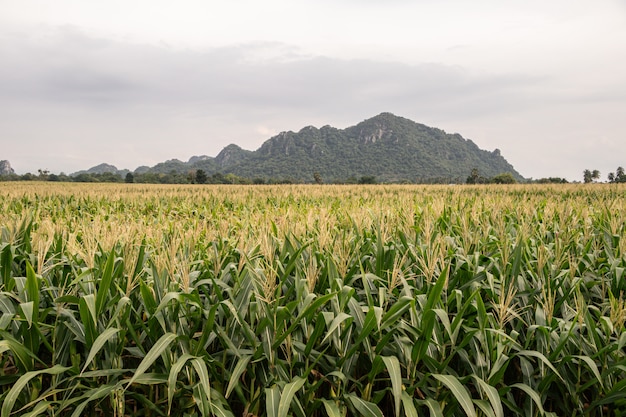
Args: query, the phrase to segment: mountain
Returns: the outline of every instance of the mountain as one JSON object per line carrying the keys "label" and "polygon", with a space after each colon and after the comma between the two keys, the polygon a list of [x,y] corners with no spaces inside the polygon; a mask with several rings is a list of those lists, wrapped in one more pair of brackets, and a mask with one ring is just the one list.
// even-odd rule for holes
{"label": "mountain", "polygon": [[0,160],[0,175],[11,175],[15,173],[9,161],[7,160]]}
{"label": "mountain", "polygon": [[102,174],[109,173],[118,175],[123,177],[130,171],[126,169],[119,170],[114,166],[106,163],[102,163],[87,170],[83,170],[70,174],[71,177],[75,177],[82,174]]}
{"label": "mountain", "polygon": [[[298,132],[283,132],[269,139],[255,152],[246,151],[235,145],[229,145],[215,158],[220,172],[249,178],[290,179],[297,181],[311,182],[316,171],[325,182],[344,181],[352,177],[373,176],[379,181],[398,182],[406,181],[415,182],[445,181],[464,182],[473,169],[477,169],[482,176],[489,177],[508,172],[518,180],[524,179],[504,158],[498,149],[492,152],[481,150],[473,141],[464,139],[460,134],[449,134],[440,129],[429,127],[389,113],[383,113],[351,127],[340,129],[329,126],[318,128],[309,125]],[[209,175],[216,171],[204,169]]]}
{"label": "mountain", "polygon": [[[520,182],[524,178],[506,160],[497,149],[490,151],[482,150],[473,142],[457,134],[449,134],[440,129],[426,126],[390,113],[383,113],[351,127],[340,129],[329,126],[318,128],[311,126],[304,127],[298,132],[283,132],[267,140],[255,151],[245,150],[234,144],[228,145],[215,158],[205,155],[192,157],[186,162],[174,159],[163,162],[151,167],[141,166],[134,171],[135,175],[176,173],[184,175],[201,169],[208,175],[219,173],[224,175],[229,174],[252,179],[275,180],[290,180],[298,182],[313,182],[315,173],[325,182],[338,182],[353,181],[361,177],[373,177],[380,182],[464,182],[475,168],[482,177],[491,177],[504,173],[509,173]],[[106,169],[113,173],[114,166],[103,164],[86,171],[91,172]]]}

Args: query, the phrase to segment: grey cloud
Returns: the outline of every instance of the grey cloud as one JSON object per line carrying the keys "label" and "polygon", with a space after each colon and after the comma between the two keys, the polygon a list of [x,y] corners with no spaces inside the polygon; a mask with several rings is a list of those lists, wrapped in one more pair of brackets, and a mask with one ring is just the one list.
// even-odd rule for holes
{"label": "grey cloud", "polygon": [[[154,46],[132,45],[90,38],[75,30],[67,28],[52,36],[45,44],[27,42],[21,46],[22,59],[4,66],[1,72],[0,89],[19,100],[28,99],[55,102],[70,101],[83,106],[100,105],[104,102],[121,106],[150,103],[168,107],[203,104],[210,109],[262,107],[278,110],[300,108],[305,111],[324,106],[330,113],[371,102],[381,106],[412,106],[426,110],[462,106],[473,97],[478,100],[512,94],[511,85],[522,87],[537,80],[520,77],[478,77],[467,73],[461,68],[432,64],[413,66],[399,63],[298,56],[296,52],[276,44],[243,45],[206,51],[178,51]],[[268,60],[247,58],[273,51],[280,53],[279,59]],[[6,40],[0,50],[6,49]],[[18,44],[24,41],[13,39]]]}

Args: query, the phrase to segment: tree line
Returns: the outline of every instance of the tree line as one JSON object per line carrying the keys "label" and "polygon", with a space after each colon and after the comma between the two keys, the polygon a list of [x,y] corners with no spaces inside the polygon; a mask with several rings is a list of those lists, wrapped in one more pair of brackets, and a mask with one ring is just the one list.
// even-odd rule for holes
{"label": "tree line", "polygon": [[[609,183],[626,183],[626,174],[624,168],[620,166],[616,170],[615,172],[610,172],[607,177]],[[583,183],[590,183],[595,182],[600,179],[600,171],[596,169],[592,170],[586,168],[583,172]]]}
{"label": "tree line", "polygon": [[[268,178],[258,177],[250,178],[236,175],[231,173],[223,174],[219,172],[209,175],[203,169],[193,170],[186,173],[181,173],[173,170],[168,173],[128,173],[124,176],[112,172],[100,173],[81,173],[77,175],[56,174],[40,169],[37,174],[28,173],[21,175],[14,174],[0,175],[0,181],[44,181],[57,182],[132,183],[181,184],[295,184],[304,182],[289,178]],[[513,184],[518,182],[511,173],[502,173],[492,177],[484,177],[475,167],[465,181],[466,184]],[[330,183],[341,184],[375,184],[380,181],[374,176],[367,175],[359,177],[351,176],[342,181],[333,181]],[[609,183],[626,183],[626,173],[624,168],[620,166],[615,171],[608,174],[607,179]],[[414,183],[433,184],[460,183],[459,179],[442,178],[417,178]],[[601,175],[599,170],[584,169],[583,174],[583,183],[590,183],[598,181]],[[557,177],[550,177],[526,181],[530,183],[569,183],[565,178]],[[326,183],[318,171],[312,173],[311,182],[317,184]]]}

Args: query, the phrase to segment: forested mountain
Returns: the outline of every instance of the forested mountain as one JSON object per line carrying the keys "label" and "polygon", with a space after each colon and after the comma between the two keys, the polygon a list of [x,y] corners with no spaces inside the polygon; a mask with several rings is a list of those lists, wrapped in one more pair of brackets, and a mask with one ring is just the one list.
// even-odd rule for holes
{"label": "forested mountain", "polygon": [[127,169],[118,170],[115,166],[106,163],[102,163],[89,169],[76,172],[71,174],[72,177],[75,177],[79,175],[90,174],[113,174],[118,175],[123,177],[125,175],[130,171]]}
{"label": "forested mountain", "polygon": [[384,113],[343,130],[327,126],[318,129],[309,125],[298,132],[284,132],[268,140],[256,151],[239,161],[224,167],[224,172],[246,177],[289,178],[300,181],[312,181],[314,172],[318,172],[325,181],[341,181],[351,177],[374,176],[380,181],[398,182],[405,181],[415,182],[446,181],[464,182],[473,169],[477,169],[483,176],[489,177],[506,172],[510,173],[518,180],[524,179],[501,155],[499,150],[490,152],[479,149],[474,143],[457,134],[448,134],[439,129],[428,127],[389,113]]}
{"label": "forested mountain", "polygon": [[474,169],[486,178],[509,172],[517,180],[524,179],[504,158],[497,149],[492,152],[481,150],[477,145],[458,134],[449,134],[439,129],[429,127],[389,113],[383,113],[351,127],[340,129],[329,126],[318,128],[309,125],[298,132],[283,132],[269,139],[257,151],[248,151],[232,144],[227,146],[214,158],[206,156],[194,156],[188,161],[170,160],[151,167],[138,167],[134,174],[168,174],[172,173],[187,174],[202,170],[206,175],[221,174],[233,174],[240,177],[268,180],[288,180],[300,182],[312,182],[315,174],[325,182],[343,182],[363,177],[374,177],[381,182],[464,182]]}

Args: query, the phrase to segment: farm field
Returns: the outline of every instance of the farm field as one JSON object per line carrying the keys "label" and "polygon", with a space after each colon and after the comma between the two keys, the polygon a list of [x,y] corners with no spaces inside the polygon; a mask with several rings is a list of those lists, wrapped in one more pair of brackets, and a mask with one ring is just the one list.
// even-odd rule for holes
{"label": "farm field", "polygon": [[328,185],[234,186],[44,183],[0,183],[0,417],[17,416],[309,416],[626,416],[626,186],[614,184],[480,186]]}

